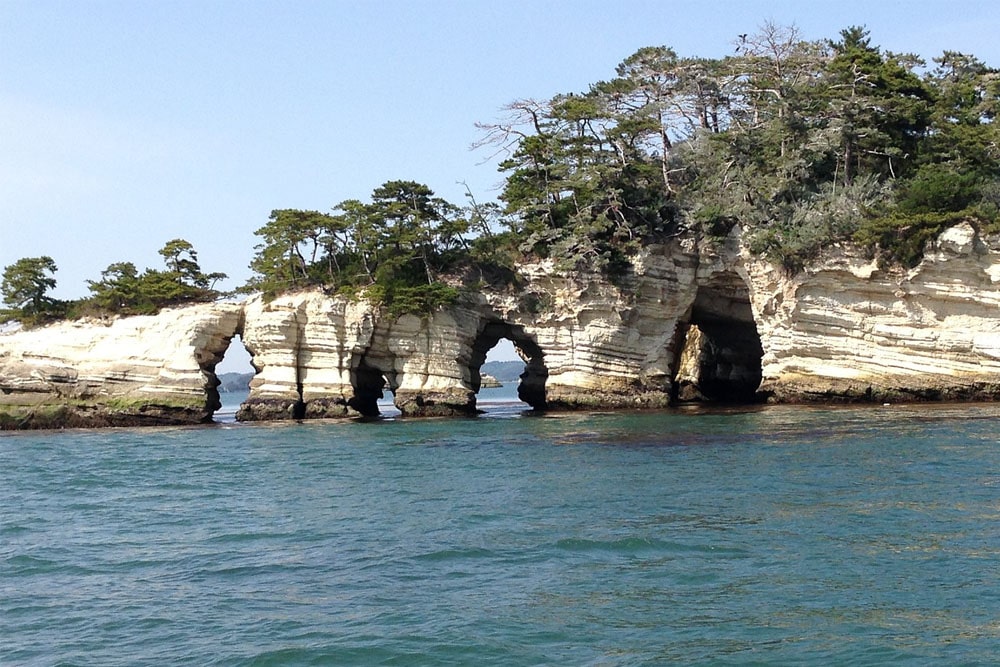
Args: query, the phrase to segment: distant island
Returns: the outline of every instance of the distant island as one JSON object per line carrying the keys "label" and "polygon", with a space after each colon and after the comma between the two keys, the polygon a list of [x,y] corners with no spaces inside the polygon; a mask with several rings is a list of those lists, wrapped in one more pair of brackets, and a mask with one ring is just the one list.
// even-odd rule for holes
{"label": "distant island", "polygon": [[220,382],[217,390],[221,393],[237,393],[249,391],[249,385],[255,374],[253,373],[240,373],[230,372],[217,375]]}
{"label": "distant island", "polygon": [[525,370],[525,362],[518,360],[512,360],[510,361],[489,361],[484,363],[480,370],[481,373],[491,376],[502,383],[518,381]]}
{"label": "distant island", "polygon": [[[525,368],[525,362],[517,360],[508,361],[493,361],[485,362],[479,371],[483,377],[483,387],[488,389],[491,385],[486,380],[490,377],[500,383],[514,382],[518,381]],[[216,375],[220,382],[217,390],[221,393],[239,393],[248,391],[250,382],[254,378],[255,373],[241,373],[229,372]]]}

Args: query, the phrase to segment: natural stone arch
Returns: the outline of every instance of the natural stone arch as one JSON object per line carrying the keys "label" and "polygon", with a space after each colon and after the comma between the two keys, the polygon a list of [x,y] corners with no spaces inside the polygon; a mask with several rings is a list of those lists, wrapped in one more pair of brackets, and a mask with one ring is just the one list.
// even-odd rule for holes
{"label": "natural stone arch", "polygon": [[[239,308],[237,318],[220,317],[215,322],[208,322],[204,330],[197,332],[194,356],[204,380],[206,417],[202,420],[207,423],[212,421],[215,412],[222,408],[221,398],[218,387],[222,384],[216,373],[216,366],[223,361],[233,339],[239,335],[242,341],[245,320],[242,308]],[[250,355],[252,365],[253,351],[244,345]],[[254,372],[258,370],[254,365]]]}
{"label": "natural stone arch", "polygon": [[548,377],[548,370],[545,364],[543,351],[534,339],[525,332],[523,327],[511,324],[502,320],[496,319],[485,322],[472,345],[472,353],[469,364],[470,385],[474,393],[478,393],[481,387],[481,377],[480,370],[486,358],[487,353],[502,339],[510,340],[519,354],[525,362],[525,369],[520,378],[518,393],[519,399],[538,411],[547,407],[545,383]]}
{"label": "natural stone arch", "polygon": [[732,403],[750,403],[759,401],[758,391],[762,378],[761,363],[763,351],[750,300],[747,282],[735,272],[725,271],[714,275],[698,287],[693,301],[685,316],[678,322],[676,349],[680,351],[675,364],[673,393],[675,400]]}

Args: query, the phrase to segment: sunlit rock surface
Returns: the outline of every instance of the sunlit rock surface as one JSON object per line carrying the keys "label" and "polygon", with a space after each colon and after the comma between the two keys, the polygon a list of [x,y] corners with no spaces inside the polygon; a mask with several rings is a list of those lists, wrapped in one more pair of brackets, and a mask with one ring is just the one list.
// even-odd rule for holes
{"label": "sunlit rock surface", "polygon": [[374,325],[374,309],[367,303],[329,297],[317,290],[286,295],[269,302],[258,297],[245,304],[244,326],[240,336],[251,355],[257,374],[250,384],[251,396],[236,415],[240,420],[295,419],[311,417],[357,416],[359,412],[352,407],[354,370],[371,343]]}
{"label": "sunlit rock surface", "polygon": [[681,401],[718,402],[776,401],[781,402],[994,399],[1000,390],[1000,237],[981,237],[971,225],[962,224],[947,230],[927,247],[924,261],[913,270],[885,269],[856,248],[836,245],[796,276],[749,255],[737,236],[700,244],[685,239],[644,249],[632,273],[613,282],[593,273],[560,274],[547,262],[523,267],[518,285],[480,292],[434,314],[391,317],[368,303],[308,290],[267,301],[257,297],[243,304],[198,305],[109,322],[72,322],[34,330],[0,334],[0,423],[6,428],[206,421],[218,406],[214,369],[233,335],[240,334],[257,370],[248,399],[237,415],[242,420],[377,417],[379,400],[390,395],[404,416],[474,415],[485,355],[502,337],[512,341],[527,364],[518,388],[521,399],[537,409],[590,409],[663,407]]}
{"label": "sunlit rock surface", "polygon": [[854,248],[833,248],[822,260],[791,280],[774,268],[757,263],[750,273],[758,324],[764,349],[762,391],[777,401],[846,400],[993,400],[1000,391],[1000,287],[1000,238],[981,238],[969,224],[962,224],[947,230],[927,248],[923,262],[912,270],[883,270]]}
{"label": "sunlit rock surface", "polygon": [[0,427],[11,428],[198,423],[208,420],[219,405],[214,366],[222,358],[233,335],[242,326],[243,308],[238,304],[205,304],[163,311],[157,316],[138,316],[108,321],[76,321],[0,335]]}

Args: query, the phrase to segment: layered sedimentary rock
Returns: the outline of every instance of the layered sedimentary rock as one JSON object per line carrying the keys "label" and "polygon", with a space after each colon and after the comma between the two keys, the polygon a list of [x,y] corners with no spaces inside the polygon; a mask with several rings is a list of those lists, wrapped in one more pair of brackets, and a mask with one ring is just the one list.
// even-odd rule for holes
{"label": "layered sedimentary rock", "polygon": [[467,296],[460,304],[423,316],[391,317],[371,304],[313,291],[285,295],[269,302],[257,297],[244,304],[201,305],[109,323],[70,323],[0,336],[0,418],[5,427],[191,422],[207,420],[218,404],[213,370],[234,334],[241,335],[258,371],[238,418],[252,420],[375,416],[384,391],[390,392],[404,416],[474,414],[485,354],[503,337],[513,342],[527,363],[518,394],[532,407],[554,409],[662,407],[679,401],[808,401],[994,399],[1000,391],[1000,238],[982,236],[966,223],[949,229],[927,247],[923,262],[914,269],[885,268],[855,247],[837,246],[795,276],[749,255],[736,236],[699,245],[688,238],[644,249],[632,273],[613,283],[600,274],[561,274],[545,263],[522,267],[520,284]]}
{"label": "layered sedimentary rock", "polygon": [[257,297],[245,304],[244,327],[240,332],[245,346],[252,355],[257,374],[251,383],[251,398],[239,409],[238,418],[244,420],[285,419],[315,416],[355,416],[360,413],[353,407],[355,375],[361,357],[371,344],[376,310],[367,303],[329,297],[318,291],[286,295],[269,302]]}
{"label": "layered sedimentary rock", "polygon": [[761,262],[754,265],[750,278],[764,354],[762,391],[777,401],[840,400],[922,400],[995,399],[1000,393],[1000,238],[982,238],[971,225],[962,224],[947,230],[926,249],[924,260],[914,270],[886,269],[851,247],[834,248],[818,263],[791,279]]}
{"label": "layered sedimentary rock", "polygon": [[[617,286],[596,274],[560,275],[545,263],[523,268],[524,282],[519,289],[491,291],[428,317],[407,316],[391,321],[376,317],[367,345],[355,342],[352,373],[340,371],[341,388],[329,391],[370,415],[384,386],[405,415],[469,414],[475,410],[474,396],[480,387],[479,369],[487,351],[502,337],[513,341],[528,364],[519,392],[535,408],[597,408],[662,407],[678,400],[723,401],[829,401],[974,398],[991,399],[997,395],[998,364],[996,303],[1000,295],[994,281],[1000,274],[1000,241],[980,238],[970,225],[949,229],[928,250],[925,261],[914,270],[884,269],[855,247],[836,247],[807,270],[794,276],[748,255],[735,237],[700,247],[688,240],[650,248],[637,260],[635,273]],[[323,398],[305,382],[302,397],[307,408]],[[335,416],[320,404],[310,411],[317,416]]]}
{"label": "layered sedimentary rock", "polygon": [[210,420],[219,403],[214,367],[221,360],[234,333],[242,326],[243,308],[238,304],[209,304],[164,311],[156,316],[138,316],[105,322],[84,320],[0,335],[0,427],[9,428],[194,423]]}

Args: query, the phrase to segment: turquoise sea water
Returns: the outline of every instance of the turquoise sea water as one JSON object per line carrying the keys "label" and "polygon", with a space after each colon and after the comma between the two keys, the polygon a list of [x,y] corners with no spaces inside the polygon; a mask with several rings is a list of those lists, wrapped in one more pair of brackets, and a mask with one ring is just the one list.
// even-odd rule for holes
{"label": "turquoise sea water", "polygon": [[0,665],[628,665],[713,664],[988,665],[1000,658],[1000,406],[928,406],[849,409],[765,408],[741,411],[525,416],[515,404],[494,403],[477,419],[247,425],[12,434],[0,437]]}

